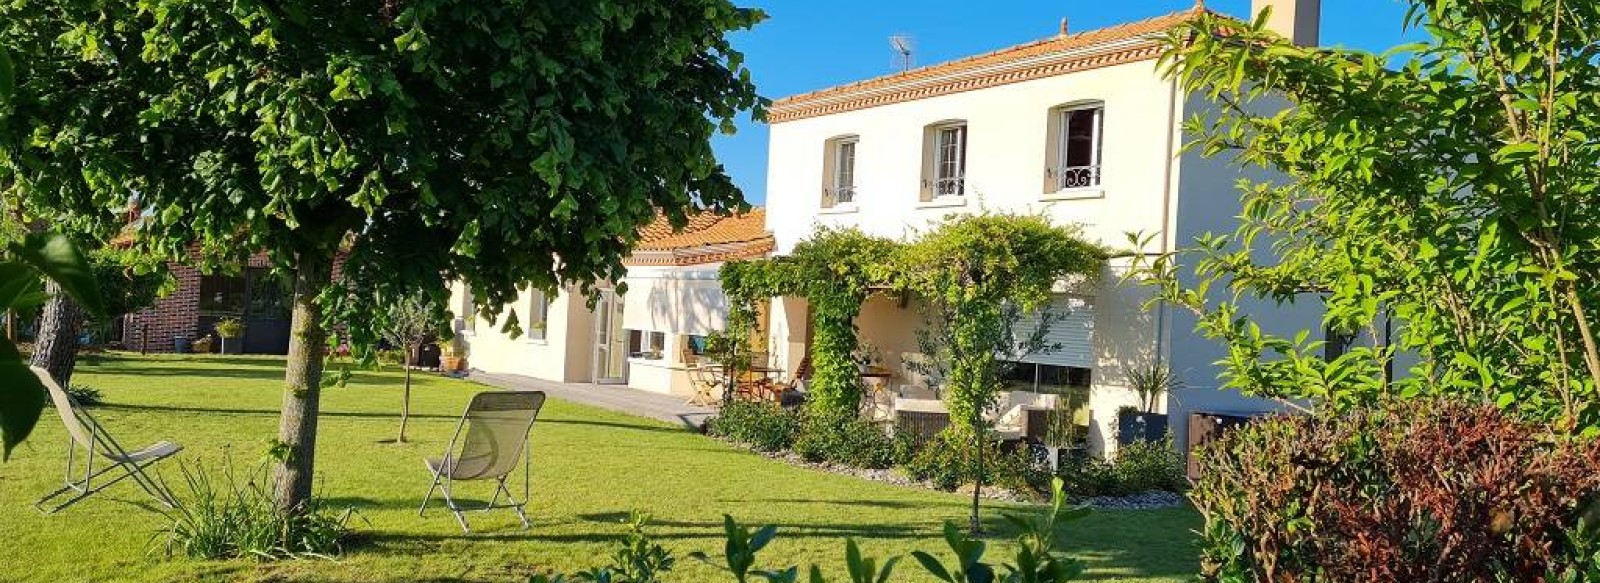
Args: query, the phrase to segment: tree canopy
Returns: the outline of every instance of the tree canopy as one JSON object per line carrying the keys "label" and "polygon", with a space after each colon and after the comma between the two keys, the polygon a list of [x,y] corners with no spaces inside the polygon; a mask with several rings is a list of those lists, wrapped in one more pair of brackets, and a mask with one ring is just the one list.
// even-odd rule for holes
{"label": "tree canopy", "polygon": [[[374,338],[360,314],[377,308],[362,298],[397,297],[422,289],[443,301],[446,280],[468,280],[484,315],[494,316],[527,285],[545,289],[619,278],[638,229],[661,213],[679,225],[691,210],[727,211],[746,203],[710,150],[709,138],[747,110],[759,116],[763,105],[726,33],[754,25],[763,15],[722,0],[662,2],[417,0],[408,2],[147,0],[126,4],[39,2],[0,4],[0,44],[16,55],[18,96],[0,141],[0,167],[19,190],[46,204],[72,208],[109,207],[137,192],[146,210],[135,247],[167,258],[186,259],[193,250],[208,267],[236,264],[255,251],[265,251],[280,272],[294,274],[296,299],[281,442],[274,449],[294,471],[279,504],[302,502],[309,493],[325,319],[345,321],[358,342]],[[330,286],[335,255],[345,251],[344,287]]]}
{"label": "tree canopy", "polygon": [[[1600,363],[1592,316],[1600,305],[1594,274],[1600,271],[1600,205],[1593,204],[1600,181],[1600,54],[1600,3],[1555,0],[1463,2],[1413,1],[1407,23],[1428,32],[1429,40],[1378,55],[1353,50],[1297,47],[1255,23],[1204,16],[1173,32],[1164,60],[1186,90],[1210,99],[1216,107],[1186,123],[1197,151],[1279,171],[1285,180],[1241,183],[1244,210],[1237,231],[1209,236],[1179,255],[1154,258],[1142,273],[1166,282],[1161,299],[1200,314],[1199,330],[1228,344],[1224,382],[1253,395],[1311,399],[1339,408],[1397,395],[1446,394],[1478,399],[1574,429],[1600,429],[1600,408],[1594,398]],[[1234,298],[1242,296],[1326,303],[1326,324],[1366,340],[1334,359],[1324,358],[1320,340],[1265,334]],[[1398,354],[1419,358],[1409,374],[1389,375]],[[1194,267],[1195,285],[1178,285],[1179,265]],[[1394,338],[1388,342],[1384,324],[1392,319]]]}

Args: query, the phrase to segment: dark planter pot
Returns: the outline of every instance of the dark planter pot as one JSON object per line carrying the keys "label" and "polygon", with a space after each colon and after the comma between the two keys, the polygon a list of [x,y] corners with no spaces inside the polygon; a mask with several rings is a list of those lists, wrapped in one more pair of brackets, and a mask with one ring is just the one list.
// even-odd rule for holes
{"label": "dark planter pot", "polygon": [[223,337],[221,340],[221,354],[243,354],[243,338],[233,338]]}
{"label": "dark planter pot", "polygon": [[1168,418],[1166,414],[1127,411],[1119,414],[1118,421],[1118,435],[1117,440],[1119,445],[1126,445],[1139,441],[1160,441],[1165,439],[1168,426]]}

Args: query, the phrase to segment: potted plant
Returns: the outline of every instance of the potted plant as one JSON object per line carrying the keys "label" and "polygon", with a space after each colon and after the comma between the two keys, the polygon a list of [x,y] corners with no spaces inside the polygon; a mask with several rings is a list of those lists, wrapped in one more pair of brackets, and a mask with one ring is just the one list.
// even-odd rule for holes
{"label": "potted plant", "polygon": [[1165,438],[1169,424],[1167,414],[1154,412],[1163,396],[1182,385],[1170,368],[1160,362],[1130,368],[1127,373],[1130,386],[1139,394],[1140,407],[1126,406],[1118,409],[1118,443],[1124,445],[1139,441],[1157,441]]}
{"label": "potted plant", "polygon": [[245,328],[244,323],[238,318],[226,318],[216,323],[214,328],[217,334],[221,339],[221,350],[223,354],[242,354],[242,345],[241,338]]}
{"label": "potted plant", "polygon": [[458,372],[464,368],[464,359],[461,354],[461,351],[453,340],[435,342],[440,351],[440,370],[443,372]]}

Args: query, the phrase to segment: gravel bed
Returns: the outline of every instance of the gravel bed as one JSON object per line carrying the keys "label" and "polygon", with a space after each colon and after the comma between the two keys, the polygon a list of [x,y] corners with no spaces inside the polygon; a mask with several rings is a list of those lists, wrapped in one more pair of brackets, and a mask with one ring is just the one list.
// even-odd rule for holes
{"label": "gravel bed", "polygon": [[1087,505],[1098,509],[1119,510],[1136,510],[1170,508],[1182,506],[1185,502],[1184,495],[1165,491],[1149,491],[1122,497],[1094,497],[1083,501]]}

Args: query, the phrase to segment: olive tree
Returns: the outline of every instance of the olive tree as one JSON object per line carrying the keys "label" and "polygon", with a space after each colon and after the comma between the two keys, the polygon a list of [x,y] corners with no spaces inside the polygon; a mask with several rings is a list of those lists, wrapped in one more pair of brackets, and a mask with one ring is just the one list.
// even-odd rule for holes
{"label": "olive tree", "polygon": [[443,331],[445,319],[443,309],[432,301],[425,293],[411,293],[389,303],[378,316],[380,320],[377,326],[380,337],[393,347],[401,350],[404,379],[399,428],[396,439],[397,443],[405,443],[412,384],[412,371],[415,356],[423,345]]}
{"label": "olive tree", "polygon": [[[1206,14],[1172,32],[1164,61],[1186,90],[1215,103],[1210,112],[1186,123],[1194,151],[1277,171],[1285,180],[1240,183],[1243,211],[1236,231],[1206,236],[1178,254],[1149,258],[1134,275],[1162,282],[1161,300],[1199,314],[1199,330],[1227,345],[1222,381],[1249,394],[1311,401],[1336,409],[1386,398],[1442,394],[1489,402],[1573,431],[1600,430],[1600,403],[1595,399],[1600,360],[1594,317],[1599,308],[1600,206],[1594,203],[1600,184],[1600,4],[1567,0],[1412,0],[1407,22],[1428,32],[1427,41],[1378,55],[1353,50],[1297,47],[1264,27]],[[1370,339],[1329,360],[1315,338],[1272,336],[1241,306],[1240,297],[1290,302],[1321,301],[1329,328]],[[1390,373],[1399,354],[1418,357],[1410,374]],[[1183,286],[1178,275],[1192,268],[1194,278]]]}
{"label": "olive tree", "polygon": [[[186,0],[147,0],[130,7],[44,1],[0,6],[0,21],[12,22],[0,46],[23,37],[54,38],[48,62],[80,71],[74,86],[62,74],[48,92],[80,86],[127,87],[138,95],[110,105],[132,107],[131,117],[44,117],[35,133],[56,139],[30,146],[41,153],[60,144],[96,154],[80,182],[102,207],[137,191],[148,210],[135,243],[138,249],[211,267],[236,265],[254,251],[265,251],[275,269],[292,279],[291,337],[275,456],[274,489],[278,506],[296,512],[311,495],[319,405],[331,322],[342,322],[358,344],[373,340],[370,299],[421,289],[443,303],[447,281],[466,281],[483,316],[495,319],[518,292],[530,286],[550,291],[567,283],[589,291],[597,280],[619,279],[639,228],[661,213],[680,226],[692,208],[726,213],[746,204],[708,146],[715,131],[731,131],[734,116],[763,107],[726,33],[756,24],[762,14],[721,0],[578,2],[428,0],[351,2]],[[335,259],[343,255],[343,279],[334,284]],[[514,312],[504,319],[507,332],[520,332]],[[21,61],[17,77],[28,79],[31,62]]]}

